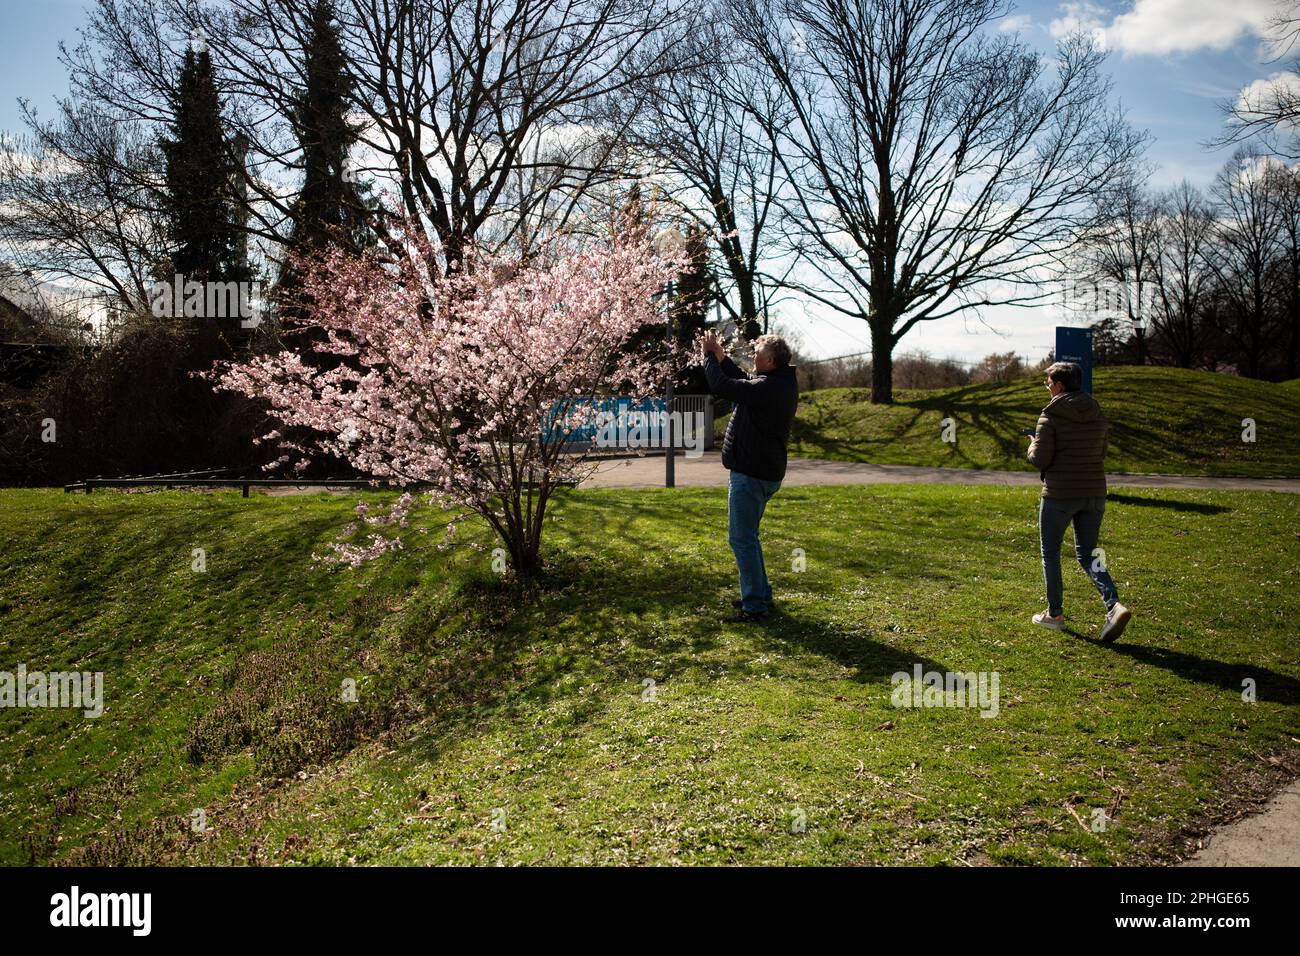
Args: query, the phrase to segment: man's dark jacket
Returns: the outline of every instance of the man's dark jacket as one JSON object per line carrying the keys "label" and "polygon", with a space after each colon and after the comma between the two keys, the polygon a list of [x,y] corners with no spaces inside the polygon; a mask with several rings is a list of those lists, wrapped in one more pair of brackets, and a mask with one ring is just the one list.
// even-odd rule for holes
{"label": "man's dark jacket", "polygon": [[787,464],[787,444],[798,401],[798,391],[795,367],[789,365],[775,369],[766,375],[749,376],[728,358],[720,363],[711,353],[706,356],[705,371],[711,393],[736,403],[723,440],[722,461],[724,467],[755,478],[770,481],[783,481]]}
{"label": "man's dark jacket", "polygon": [[1104,497],[1107,493],[1104,462],[1108,447],[1108,422],[1095,399],[1086,392],[1072,391],[1057,394],[1042,411],[1037,425],[1036,434],[1028,450],[1028,460],[1039,469],[1044,483],[1042,496],[1048,498]]}

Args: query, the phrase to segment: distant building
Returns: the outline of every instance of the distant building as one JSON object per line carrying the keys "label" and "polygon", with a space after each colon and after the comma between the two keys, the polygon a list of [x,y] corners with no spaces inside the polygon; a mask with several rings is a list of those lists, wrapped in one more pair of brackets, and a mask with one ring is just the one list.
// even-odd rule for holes
{"label": "distant building", "polygon": [[77,290],[49,283],[41,283],[24,273],[0,263],[0,343],[45,343],[52,339],[61,344],[72,342],[91,343],[104,334],[109,313],[105,297],[100,293]]}
{"label": "distant building", "polygon": [[24,274],[0,264],[0,383],[24,388],[33,385],[47,372],[61,364],[71,351],[88,347],[103,333],[106,311],[102,297],[78,292],[53,285],[43,285]]}
{"label": "distant building", "polygon": [[0,342],[30,340],[39,333],[39,326],[31,311],[32,304],[28,298],[21,294],[21,290],[9,288],[9,284],[0,279]]}

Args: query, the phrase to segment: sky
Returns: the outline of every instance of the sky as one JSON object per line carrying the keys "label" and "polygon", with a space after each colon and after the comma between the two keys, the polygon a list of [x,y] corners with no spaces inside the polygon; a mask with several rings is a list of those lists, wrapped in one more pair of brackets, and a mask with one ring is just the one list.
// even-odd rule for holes
{"label": "sky", "polygon": [[[1049,55],[1061,35],[1075,28],[1093,32],[1108,53],[1105,68],[1113,78],[1114,95],[1133,125],[1152,136],[1146,157],[1155,167],[1150,183],[1157,190],[1185,180],[1205,189],[1230,156],[1232,148],[1211,150],[1205,145],[1224,130],[1221,102],[1235,100],[1244,87],[1283,71],[1262,42],[1268,20],[1277,10],[1276,0],[1081,0],[1062,3],[1055,0],[1020,0],[1002,27],[1017,31],[1023,40]],[[920,324],[899,344],[899,351],[922,349],[933,355],[972,361],[989,353],[1014,351],[1036,361],[1054,347],[1056,325],[1080,323],[1078,314],[1067,315],[1057,304],[1026,308],[1003,307],[982,310],[978,315]],[[841,317],[805,317],[800,309],[782,320],[804,340],[806,352],[822,357],[868,350],[869,336],[865,324]]]}
{"label": "sky", "polygon": [[[1151,134],[1148,158],[1156,167],[1151,183],[1159,189],[1184,179],[1205,188],[1227,159],[1231,150],[1209,150],[1205,144],[1223,130],[1222,101],[1235,99],[1244,87],[1277,74],[1283,66],[1268,61],[1261,37],[1276,0],[1021,0],[1003,26],[1046,54],[1051,52],[1059,36],[1072,29],[1092,30],[1109,53],[1105,67],[1113,77],[1115,94],[1133,125]],[[56,57],[59,40],[76,43],[76,30],[85,19],[86,0],[0,0],[0,130],[17,131],[21,126],[16,98],[27,97],[40,113],[48,116],[57,97],[66,90],[66,76]],[[975,315],[919,324],[901,343],[898,350],[924,349],[933,355],[972,361],[992,352],[1014,351],[1036,361],[1053,346],[1055,325],[1079,320],[1065,317],[1058,305],[1027,308],[992,308]],[[825,357],[860,352],[870,347],[865,323],[788,303],[777,317],[778,324],[796,335],[806,356]]]}

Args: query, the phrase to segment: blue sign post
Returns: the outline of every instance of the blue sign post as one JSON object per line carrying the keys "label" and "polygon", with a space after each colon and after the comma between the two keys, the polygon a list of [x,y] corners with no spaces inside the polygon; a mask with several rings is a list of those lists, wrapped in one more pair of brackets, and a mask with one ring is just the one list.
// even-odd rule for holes
{"label": "blue sign post", "polygon": [[1074,327],[1056,327],[1055,361],[1072,362],[1079,365],[1083,374],[1083,390],[1092,393],[1092,340],[1093,332],[1092,328]]}

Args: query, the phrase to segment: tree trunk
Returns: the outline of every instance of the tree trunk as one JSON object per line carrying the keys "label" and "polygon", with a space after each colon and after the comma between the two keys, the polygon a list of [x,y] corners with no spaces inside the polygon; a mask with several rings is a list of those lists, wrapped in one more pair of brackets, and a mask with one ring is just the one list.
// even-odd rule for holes
{"label": "tree trunk", "polygon": [[1245,355],[1247,367],[1247,377],[1252,378],[1258,378],[1259,376],[1261,345],[1259,340],[1252,332],[1248,340],[1249,344],[1245,351]]}
{"label": "tree trunk", "polygon": [[1287,372],[1286,376],[1288,380],[1296,377],[1297,369],[1297,351],[1300,344],[1300,302],[1293,302],[1290,317],[1289,341],[1286,366]]}
{"label": "tree trunk", "polygon": [[527,548],[514,559],[514,569],[518,578],[530,578],[538,574],[542,567],[540,556],[535,549]]}
{"label": "tree trunk", "polygon": [[892,349],[894,345],[892,329],[893,322],[877,318],[871,320],[872,374],[871,404],[893,404],[893,372]]}
{"label": "tree trunk", "polygon": [[740,331],[742,336],[749,341],[755,340],[761,333],[761,326],[758,320],[758,304],[752,274],[745,272],[742,279],[737,283],[740,299],[740,308],[741,316]]}

